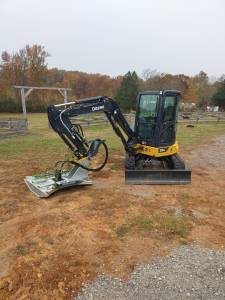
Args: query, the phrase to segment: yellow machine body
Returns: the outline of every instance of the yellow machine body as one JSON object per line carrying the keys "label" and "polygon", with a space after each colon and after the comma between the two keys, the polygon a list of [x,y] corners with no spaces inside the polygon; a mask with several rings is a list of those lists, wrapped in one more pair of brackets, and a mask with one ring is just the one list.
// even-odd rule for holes
{"label": "yellow machine body", "polygon": [[142,154],[153,157],[163,157],[173,155],[177,153],[178,153],[179,147],[177,142],[173,144],[174,145],[163,147],[155,147],[139,144],[135,144],[133,147],[136,153],[138,154]]}

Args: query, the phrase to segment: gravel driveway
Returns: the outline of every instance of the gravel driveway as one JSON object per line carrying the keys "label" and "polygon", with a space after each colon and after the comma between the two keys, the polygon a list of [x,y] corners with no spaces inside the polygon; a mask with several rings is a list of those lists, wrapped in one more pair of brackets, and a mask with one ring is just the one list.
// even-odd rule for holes
{"label": "gravel driveway", "polygon": [[117,278],[112,278],[104,275],[100,276],[90,285],[86,285],[75,300],[108,299],[133,299],[143,300],[146,299],[225,299],[225,251],[217,251],[189,246],[183,246],[174,250],[169,256],[155,260],[149,264],[146,264],[139,267],[131,274],[126,282],[122,281]]}

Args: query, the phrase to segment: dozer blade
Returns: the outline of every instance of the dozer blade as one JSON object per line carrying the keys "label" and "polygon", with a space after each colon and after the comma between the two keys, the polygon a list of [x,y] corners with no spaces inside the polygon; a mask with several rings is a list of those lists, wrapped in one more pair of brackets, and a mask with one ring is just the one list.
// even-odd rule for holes
{"label": "dozer blade", "polygon": [[62,179],[59,181],[55,181],[54,176],[52,175],[47,175],[27,176],[24,180],[28,187],[34,194],[40,198],[44,198],[48,197],[55,192],[59,190],[74,186],[83,185],[91,185],[92,181],[88,178],[88,174],[87,171],[82,168],[78,166],[74,166],[69,172],[66,172],[62,174]]}
{"label": "dozer blade", "polygon": [[154,185],[170,185],[187,184],[191,183],[191,171],[187,169],[181,170],[171,170],[167,169],[157,170],[127,170],[126,168],[125,173],[125,183],[127,184],[140,185],[147,185],[145,184]]}

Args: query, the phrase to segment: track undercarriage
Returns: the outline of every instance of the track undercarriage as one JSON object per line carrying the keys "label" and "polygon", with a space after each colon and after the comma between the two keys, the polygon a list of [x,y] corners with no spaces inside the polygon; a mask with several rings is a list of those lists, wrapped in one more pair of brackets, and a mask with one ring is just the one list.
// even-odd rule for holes
{"label": "track undercarriage", "polygon": [[125,162],[125,184],[146,185],[146,184],[153,185],[157,185],[180,184],[189,184],[191,181],[191,171],[185,168],[185,164],[178,154],[167,157],[158,158],[142,156],[133,157],[135,156],[126,155]]}

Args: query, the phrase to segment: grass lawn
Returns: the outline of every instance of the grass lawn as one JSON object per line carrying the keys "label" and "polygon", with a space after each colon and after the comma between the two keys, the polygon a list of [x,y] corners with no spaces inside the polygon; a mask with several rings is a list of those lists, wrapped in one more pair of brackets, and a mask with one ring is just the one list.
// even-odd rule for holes
{"label": "grass lawn", "polygon": [[[223,220],[225,212],[224,194],[225,186],[224,169],[222,163],[224,159],[224,137],[218,148],[219,156],[214,156],[214,148],[210,144],[210,139],[225,133],[225,123],[206,123],[194,124],[194,128],[187,128],[185,123],[178,124],[178,140],[184,155],[196,147],[197,151],[193,151],[192,164],[192,185],[173,185],[155,186],[145,185],[133,186],[124,184],[123,165],[123,145],[110,126],[87,128],[83,128],[88,139],[99,138],[105,139],[109,147],[109,163],[100,173],[90,174],[94,184],[86,187],[76,187],[59,192],[47,199],[39,200],[25,185],[23,179],[28,175],[43,173],[52,168],[57,160],[63,159],[68,150],[65,144],[53,130],[49,128],[46,114],[28,114],[29,127],[28,134],[0,139],[1,168],[0,177],[1,184],[0,193],[0,273],[5,275],[0,276],[0,299],[72,299],[81,288],[83,283],[92,281],[98,274],[106,273],[125,278],[136,266],[157,256],[166,254],[177,245],[197,242],[200,246],[225,249],[225,228]],[[206,154],[206,160],[198,167],[199,156]],[[3,114],[0,118],[16,117],[16,113],[12,115]],[[195,146],[200,143],[207,143],[207,147]]]}
{"label": "grass lawn", "polygon": [[[31,153],[36,156],[36,158],[45,156],[46,157],[51,156],[52,154],[60,156],[67,152],[67,148],[64,143],[52,129],[48,127],[47,114],[41,113],[28,114],[29,130],[27,135],[0,139],[0,151],[2,159],[21,158]],[[178,125],[178,140],[181,148],[186,148],[187,146],[200,143],[210,138],[225,132],[225,123],[205,123],[195,124],[193,128],[187,128],[185,123],[183,123]],[[118,138],[109,124],[103,127],[96,126],[91,128],[84,128],[87,139],[100,138],[105,139],[111,151],[123,151],[123,147],[119,138]],[[14,118],[21,117],[21,114],[1,114],[0,118]]]}

